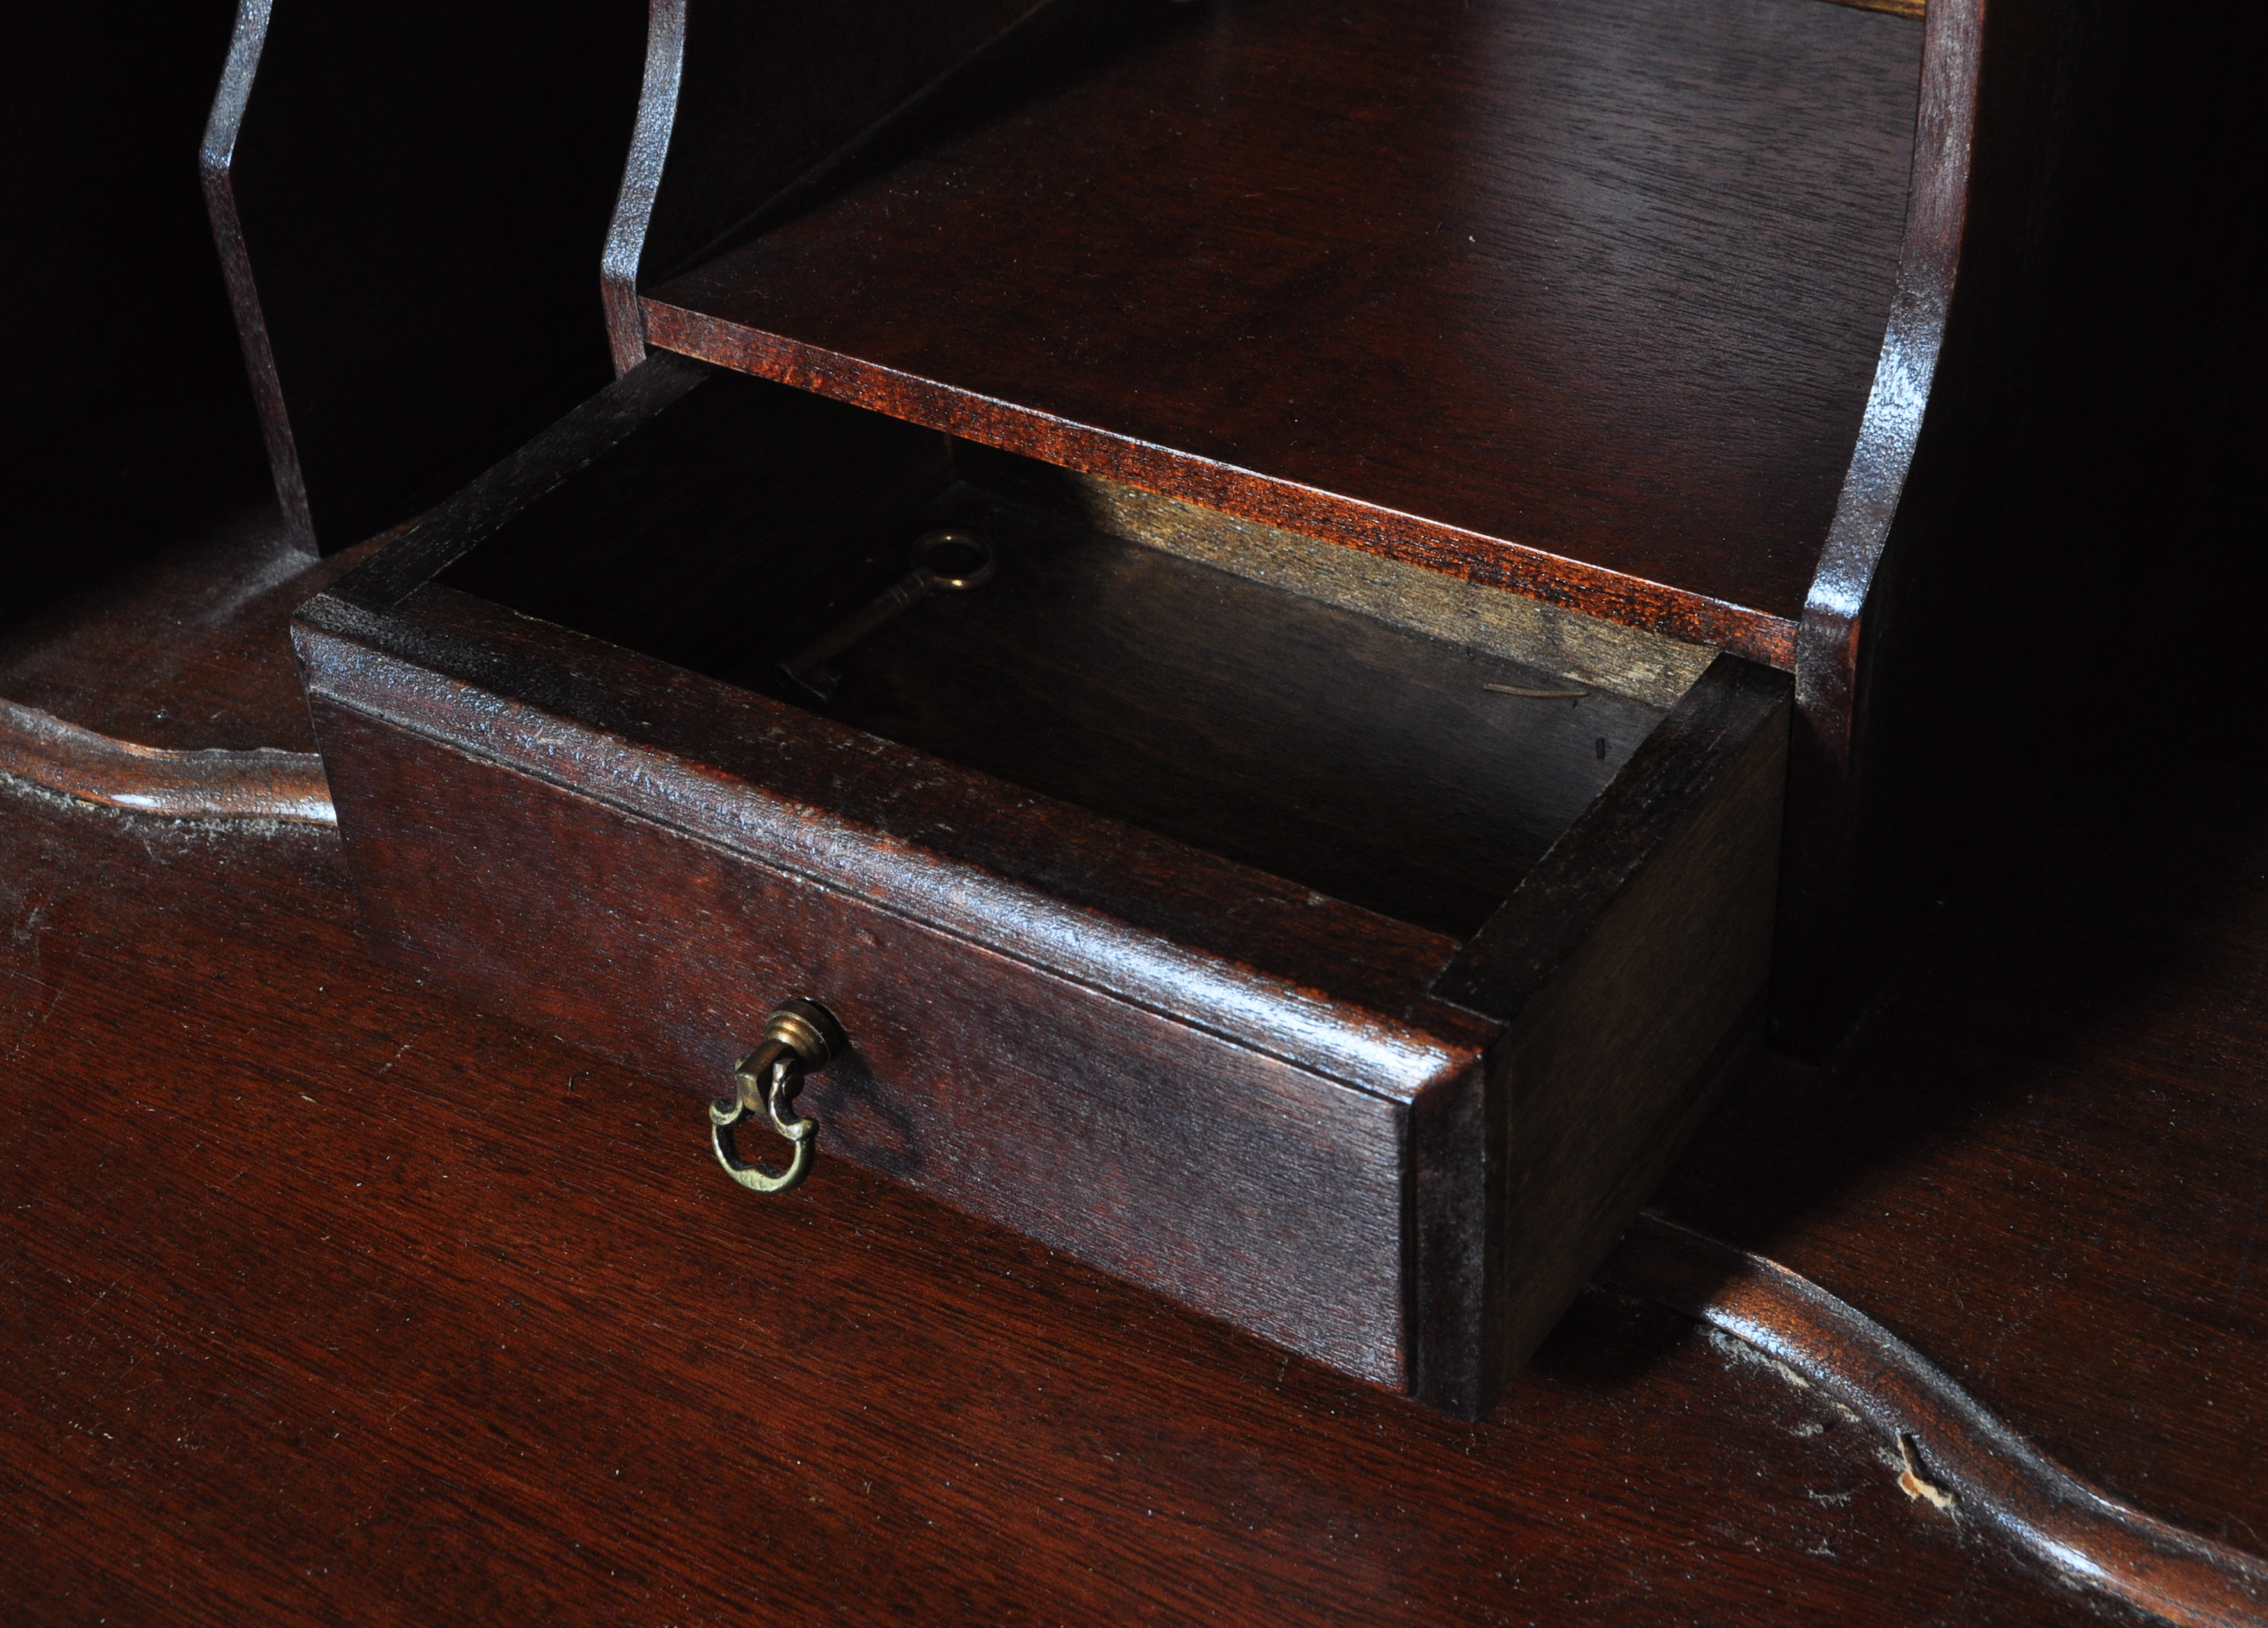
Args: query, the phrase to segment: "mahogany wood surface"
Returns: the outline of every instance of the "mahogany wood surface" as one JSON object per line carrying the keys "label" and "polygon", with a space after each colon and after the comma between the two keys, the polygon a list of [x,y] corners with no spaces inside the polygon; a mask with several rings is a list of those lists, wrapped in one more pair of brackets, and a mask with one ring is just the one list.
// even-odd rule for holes
{"label": "mahogany wood surface", "polygon": [[1505,1020],[1506,1033],[1491,1050],[1492,1199],[1502,1213],[1490,1234],[1508,1291],[1494,1302],[1490,1353],[1509,1365],[1527,1360],[1675,1157],[1758,1036],[1771,957],[1790,702],[1784,677],[1733,656],[1719,656],[1594,804],[1436,980],[1435,993]]}
{"label": "mahogany wood surface", "polygon": [[[334,840],[151,822],[11,789],[1,807],[0,1015],[0,1497],[12,1517],[0,1596],[24,1620],[426,1621],[509,1612],[541,1620],[723,1622],[792,1609],[822,1620],[1845,1621],[1855,1624],[2099,1623],[2102,1607],[2009,1558],[1979,1528],[1904,1494],[1875,1436],[1728,1345],[1641,1304],[1587,1295],[1485,1422],[1458,1425],[1280,1353],[834,1160],[786,1202],[757,1205],[716,1172],[686,1100],[454,1002],[366,954]],[[2193,684],[2143,647],[2098,770],[2130,791],[2043,799],[2028,855],[1950,906],[1896,994],[1833,1071],[1771,1057],[1743,1076],[1665,1193],[1671,1211],[1792,1263],[1878,1318],[2075,1470],[2151,1512],[2257,1552],[2268,1514],[2255,1468],[2268,1426],[2268,1345],[2257,1255],[2268,1117],[2253,1081],[2268,1038],[2255,985],[2268,943],[2268,764],[2200,718],[2171,731],[2124,731]],[[178,636],[173,610],[150,592],[94,603],[40,683],[192,719],[232,694],[232,728],[301,728],[242,673],[192,662],[154,679],[99,652]],[[250,598],[221,620],[288,693],[281,608]]]}
{"label": "mahogany wood surface", "polygon": [[645,309],[652,341],[1250,517],[1394,553],[1783,664],[1858,434],[1897,267],[1919,67],[1920,32],[1908,20],[1798,0],[1434,7],[1101,0],[1052,8],[812,199],[784,206],[753,241],[654,290]]}
{"label": "mahogany wood surface", "polygon": [[683,269],[912,101],[989,41],[1035,9],[1042,0],[850,0],[820,8],[726,5],[692,8],[686,0],[654,0],[650,8],[644,81],[636,128],[607,240],[603,275],[609,334],[618,370],[628,370],[644,353],[637,288]]}
{"label": "mahogany wood surface", "polygon": [[1406,1119],[1427,1094],[1478,1095],[1477,1056],[1403,1038],[1404,1079],[1344,1081],[1359,1043],[1286,1060],[1278,1036],[1254,1045],[1196,1027],[1181,1012],[1138,1013],[1113,1005],[1114,994],[760,865],[582,796],[535,782],[321,700],[315,719],[349,819],[345,832],[370,925],[409,963],[479,993],[486,1003],[704,1098],[727,1095],[733,1065],[762,1034],[765,1014],[792,991],[820,996],[850,1033],[853,1051],[811,1080],[798,1107],[819,1119],[824,1148],[1346,1370],[1403,1389],[1421,1354],[1405,1323],[1405,1300],[1424,1300],[1437,1272],[1403,1260],[1402,1147]]}
{"label": "mahogany wood surface", "polygon": [[316,754],[264,748],[245,752],[217,748],[185,752],[123,742],[0,697],[0,772],[77,799],[151,814],[185,818],[267,819],[329,825],[335,822],[322,759]]}
{"label": "mahogany wood surface", "polygon": [[[822,1000],[856,1038],[813,1097],[847,1155],[1336,1366],[1473,1417],[1557,1318],[1693,1126],[1768,972],[1786,732],[1785,675],[1721,656],[1668,711],[1563,689],[1543,708],[1491,680],[1550,676],[1134,542],[1016,514],[946,479],[944,442],[890,418],[727,374],[662,355],[635,369],[301,612],[293,627],[346,842],[376,939],[405,963],[617,1062],[713,1098],[789,994]],[[813,599],[839,615],[843,572],[899,574],[931,494],[991,536],[998,576],[846,649],[831,719],[524,614],[534,607],[770,678]],[[1419,992],[1508,893],[1513,947],[1462,966],[1455,999],[1509,1025],[1472,1022]],[[521,615],[448,584],[499,591]]]}
{"label": "mahogany wood surface", "polygon": [[2085,1577],[2088,1587],[2184,1628],[2223,1628],[2268,1619],[2268,1558],[2150,1515],[2071,1473],[1982,1407],[1944,1372],[1861,1312],[1781,1265],[1649,1214],[1634,1224],[1604,1271],[1605,1280],[1695,1316],[1778,1362],[1873,1426],[1898,1455],[1901,1490],[1983,1526],[2050,1567]]}

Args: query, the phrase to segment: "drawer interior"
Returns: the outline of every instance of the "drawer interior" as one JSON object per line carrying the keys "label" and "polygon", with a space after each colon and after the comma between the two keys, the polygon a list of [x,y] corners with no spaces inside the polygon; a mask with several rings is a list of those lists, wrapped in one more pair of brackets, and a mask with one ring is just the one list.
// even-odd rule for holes
{"label": "drawer interior", "polygon": [[[294,627],[345,844],[374,939],[498,1009],[688,1090],[712,1095],[790,991],[821,999],[855,1039],[806,1097],[838,1153],[1357,1374],[1474,1417],[1573,1296],[1755,1033],[1770,960],[1788,708],[1785,675],[1383,559],[961,441],[852,404],[656,355],[305,606]],[[992,556],[986,581],[861,620],[940,528]]]}
{"label": "drawer interior", "polygon": [[[1125,524],[1123,509],[1036,466],[849,406],[753,379],[719,375],[650,422],[608,457],[517,517],[438,578],[449,586],[814,710],[858,729],[1252,866],[1325,895],[1461,939],[1470,937],[1666,714],[1662,675],[1700,667],[1666,641],[1642,686],[1574,677],[1548,642],[1452,626],[1445,632],[1380,620],[1296,572],[1248,573],[1195,554],[1203,511],[1181,510],[1174,537]],[[996,560],[991,579],[966,591],[934,593],[799,678],[781,664],[905,574],[913,540],[944,525],[981,535]],[[1363,570],[1412,572],[1430,592],[1507,598],[1366,556]]]}

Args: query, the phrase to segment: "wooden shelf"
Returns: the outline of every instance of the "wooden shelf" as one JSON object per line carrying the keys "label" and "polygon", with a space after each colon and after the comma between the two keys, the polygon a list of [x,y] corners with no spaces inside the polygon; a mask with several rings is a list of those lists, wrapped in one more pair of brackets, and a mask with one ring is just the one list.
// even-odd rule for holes
{"label": "wooden shelf", "polygon": [[1858,436],[1894,290],[1906,202],[1923,33],[1911,20],[1805,0],[1528,0],[1473,5],[1224,0],[1196,7],[1064,0],[740,246],[649,290],[643,306],[651,342],[1065,465],[1789,666],[1800,614]]}

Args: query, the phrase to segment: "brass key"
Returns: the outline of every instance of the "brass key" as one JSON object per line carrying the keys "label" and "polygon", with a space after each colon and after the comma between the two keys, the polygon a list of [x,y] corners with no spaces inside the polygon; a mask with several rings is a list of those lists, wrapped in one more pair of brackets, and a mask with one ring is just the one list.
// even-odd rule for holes
{"label": "brass key", "polygon": [[907,611],[939,591],[964,591],[982,585],[994,576],[998,563],[990,540],[972,532],[947,527],[930,532],[916,539],[909,551],[909,569],[886,590],[781,662],[780,670],[794,686],[823,702],[832,699],[841,676],[827,664]]}

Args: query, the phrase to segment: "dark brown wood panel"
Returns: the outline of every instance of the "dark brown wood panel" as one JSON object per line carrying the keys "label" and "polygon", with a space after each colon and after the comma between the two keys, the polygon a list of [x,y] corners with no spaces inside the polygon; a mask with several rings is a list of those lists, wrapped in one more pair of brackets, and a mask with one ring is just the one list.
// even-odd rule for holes
{"label": "dark brown wood panel", "polygon": [[[402,957],[533,1023],[705,1096],[719,1095],[771,1006],[794,994],[821,998],[852,1032],[854,1049],[811,1098],[850,1156],[1373,1381],[1413,1389],[1454,1368],[1417,1345],[1418,1330],[1469,1350],[1479,1340],[1479,1231],[1430,1221],[1436,1209],[1477,1217],[1478,1147],[1410,1134],[1410,1121],[1476,1123],[1487,1026],[1425,1001],[1409,981],[1375,1014],[1248,964],[1296,939],[1329,986],[1359,985],[1396,952],[1435,965],[1449,946],[1426,935],[810,716],[431,588],[385,617],[324,598],[298,624],[318,730],[367,909],[379,940]],[[1192,940],[1232,946],[1232,960],[1117,920],[896,834],[926,827],[958,847],[1004,846],[1071,871],[1167,872],[1163,903],[1201,917]],[[591,690],[622,734],[521,699],[526,689]],[[657,732],[689,734],[710,749],[689,759],[644,742]],[[642,691],[677,691],[670,724],[648,716]],[[1473,1412],[1484,1397],[1464,1383],[1434,1401]],[[515,683],[513,646],[533,644],[541,656]],[[1261,934],[1241,940],[1235,921],[1258,902]],[[746,760],[740,775],[712,766],[719,754]],[[1424,1028],[1391,1015],[1422,1008]]]}
{"label": "dark brown wood panel", "polygon": [[1590,1276],[1758,1040],[1771,966],[1790,699],[1784,677],[1721,656],[1617,781],[1444,974],[1440,990],[1506,1021],[1506,1033],[1490,1055],[1503,1138],[1504,1271],[1508,1285],[1498,1339],[1502,1362],[1524,1362],[1557,1321],[1542,1311]]}
{"label": "dark brown wood panel", "polygon": [[[1323,999],[1397,1018],[1425,1008],[1427,1023],[1483,1030],[1427,1003],[1424,991],[1454,949],[1454,940],[1328,898],[1253,869],[848,730],[830,722],[437,587],[423,591],[398,619],[379,619],[325,598],[306,606],[300,638],[315,687],[421,734],[450,738],[624,806],[844,881],[864,866],[893,872],[940,925],[987,940],[1030,928],[1025,914],[1042,900],[1065,907],[1064,926],[1086,917],[1130,928],[1147,952],[1167,942]],[[974,893],[925,889],[921,872],[942,861],[952,872],[987,879]],[[829,825],[857,840],[797,854],[794,837]],[[1076,953],[1081,933],[1066,931],[1065,953]]]}
{"label": "dark brown wood panel", "polygon": [[1624,0],[1608,6],[1547,0],[1462,8],[1240,0],[1185,10],[1116,0],[1051,11],[954,99],[754,242],[655,290],[647,309],[655,341],[1068,465],[1792,664],[1792,634],[1855,442],[1888,312],[1904,216],[1921,33],[1910,21],[1799,0]]}
{"label": "dark brown wood panel", "polygon": [[[1598,1616],[1645,1628],[1804,1608],[1855,1625],[2096,1624],[2095,1610],[1907,1499],[1841,1416],[1662,1313],[1589,1298],[1488,1423],[1462,1425],[1342,1378],[843,1162],[779,1205],[755,1204],[713,1168],[692,1103],[459,1003],[364,952],[339,852],[328,839],[226,840],[10,796],[0,821],[0,1496],[13,1521],[0,1601],[23,1621],[427,1622],[480,1614],[567,1623],[745,1624],[752,1614],[934,1622],[1300,1620],[1368,1625]],[[162,1101],[122,1099],[117,1060],[164,1041],[173,1061]]]}
{"label": "dark brown wood panel", "polygon": [[[515,1018],[703,1097],[728,1096],[733,1065],[761,1038],[768,1010],[790,995],[816,996],[843,1023],[854,1049],[811,1081],[798,1106],[820,1119],[824,1152],[857,1162],[1361,1377],[1402,1389],[1411,1377],[1403,1245],[1404,1104],[1309,1073],[856,899],[319,700],[317,730],[335,773],[367,919],[381,942]],[[1477,1095],[1477,1060],[1451,1060],[1451,1094]],[[681,1122],[697,1141],[706,1121],[690,1103]]]}
{"label": "dark brown wood panel", "polygon": [[1476,931],[1527,870],[1601,792],[1660,719],[1660,709],[1440,639],[1415,634],[1130,542],[1083,532],[1036,528],[998,514],[987,524],[1001,563],[995,580],[975,591],[939,597],[895,621],[840,660],[841,686],[823,711],[847,724],[1217,852],[1329,895],[1462,939]]}
{"label": "dark brown wood panel", "polygon": [[[23,1621],[425,1622],[512,1610],[533,1621],[744,1623],[751,1611],[932,1621],[1300,1619],[1325,1623],[1830,1619],[1861,1628],[2102,1623],[2102,1607],[2009,1559],[1977,1525],[1902,1494],[1881,1439],[1725,1342],[1627,1301],[1587,1294],[1486,1422],[1469,1426],[1404,1404],[846,1164],[780,1205],[755,1204],[716,1173],[682,1098],[466,1006],[368,955],[338,848],[320,833],[262,837],[100,813],[9,787],[0,818],[0,1498],[11,1515],[0,1606]],[[1980,892],[1956,897],[1897,991],[1835,1072],[1769,1058],[1748,1073],[1673,1182],[1675,1208],[1832,1284],[2071,1467],[2150,1511],[2257,1551],[2268,1521],[2255,1463],[2268,1400],[2257,1239],[2268,791],[2257,742],[2190,701],[2250,662],[2234,620],[2184,660],[2173,627],[2124,663],[2072,672],[2117,702],[2026,815],[2027,840]],[[206,645],[259,567],[220,549],[193,619],[166,592],[90,601],[68,647],[83,654],[188,639],[198,659],[58,661],[90,718],[166,715],[180,747],[238,743],[289,667],[279,603]],[[121,1058],[156,1055],[163,1094],[121,1095]]]}

